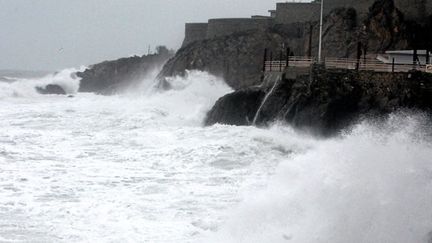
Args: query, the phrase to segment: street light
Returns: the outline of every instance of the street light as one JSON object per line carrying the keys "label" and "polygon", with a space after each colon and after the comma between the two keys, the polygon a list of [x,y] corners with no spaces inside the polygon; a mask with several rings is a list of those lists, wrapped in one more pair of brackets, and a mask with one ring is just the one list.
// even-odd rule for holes
{"label": "street light", "polygon": [[321,63],[322,59],[322,44],[323,26],[323,20],[324,0],[321,0],[321,4],[320,21],[319,41],[318,58],[318,62]]}

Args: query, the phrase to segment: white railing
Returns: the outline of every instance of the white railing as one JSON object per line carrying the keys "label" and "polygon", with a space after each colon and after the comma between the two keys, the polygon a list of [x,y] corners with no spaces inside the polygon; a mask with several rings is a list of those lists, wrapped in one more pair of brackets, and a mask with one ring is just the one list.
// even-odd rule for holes
{"label": "white railing", "polygon": [[[375,59],[360,59],[360,62],[356,59],[344,58],[326,58],[324,62],[326,69],[343,69],[368,71],[383,72],[408,72],[412,70],[415,70],[432,73],[432,65],[424,65],[402,64],[383,63]],[[268,72],[280,72],[284,71],[286,67],[309,67],[316,62],[314,58],[291,56],[288,61],[266,61],[264,69]]]}

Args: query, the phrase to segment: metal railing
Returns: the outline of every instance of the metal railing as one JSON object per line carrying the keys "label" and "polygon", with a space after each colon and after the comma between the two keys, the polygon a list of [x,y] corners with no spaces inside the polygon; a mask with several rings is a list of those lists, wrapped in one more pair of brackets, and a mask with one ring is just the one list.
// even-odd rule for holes
{"label": "metal railing", "polygon": [[[412,70],[416,70],[426,72],[432,72],[432,68],[428,65],[401,64],[395,63],[383,63],[378,60],[374,59],[359,59],[361,60],[346,58],[327,58],[324,60],[324,64],[327,69],[339,69],[360,70],[364,71],[387,72],[408,72]],[[289,60],[279,61],[266,61],[264,66],[265,71],[270,72],[280,72],[284,71],[288,67],[309,67],[317,61],[313,58],[305,57],[292,56],[287,59]]]}

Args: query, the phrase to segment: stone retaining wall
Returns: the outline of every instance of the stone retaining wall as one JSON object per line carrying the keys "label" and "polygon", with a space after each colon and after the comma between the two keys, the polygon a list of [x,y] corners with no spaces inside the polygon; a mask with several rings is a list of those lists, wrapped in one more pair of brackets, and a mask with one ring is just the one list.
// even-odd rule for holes
{"label": "stone retaining wall", "polygon": [[236,32],[259,29],[267,29],[273,25],[273,19],[249,18],[232,18],[230,19],[210,19],[208,25],[207,38],[212,38],[220,36],[229,35]]}
{"label": "stone retaining wall", "polygon": [[208,23],[187,23],[185,26],[185,38],[183,42],[182,47],[183,47],[193,42],[205,39],[207,35],[208,25]]}

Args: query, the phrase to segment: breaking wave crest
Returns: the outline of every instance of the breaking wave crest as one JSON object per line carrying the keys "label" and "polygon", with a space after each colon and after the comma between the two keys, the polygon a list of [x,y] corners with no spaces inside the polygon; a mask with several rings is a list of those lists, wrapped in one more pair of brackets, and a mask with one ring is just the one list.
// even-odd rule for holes
{"label": "breaking wave crest", "polygon": [[0,82],[0,99],[4,98],[15,97],[35,97],[39,95],[36,91],[36,87],[44,87],[49,84],[55,84],[60,86],[64,89],[66,93],[71,94],[75,94],[79,88],[80,80],[75,74],[76,72],[81,71],[85,69],[85,67],[82,67],[78,69],[73,68],[62,70],[62,71],[47,75],[41,78],[29,79],[31,78],[9,78],[9,82]]}
{"label": "breaking wave crest", "polygon": [[135,90],[108,97],[79,92],[72,100],[61,96],[38,96],[34,90],[35,85],[57,83],[70,93],[77,93],[79,80],[69,76],[77,70],[66,70],[39,80],[20,80],[13,83],[0,83],[0,126],[4,130],[0,135],[0,198],[8,199],[0,202],[0,241],[72,241],[219,242],[293,242],[297,243],[346,242],[426,242],[432,229],[432,150],[430,122],[420,115],[398,113],[381,122],[363,121],[339,137],[324,139],[299,132],[289,126],[278,124],[266,129],[217,125],[210,127],[201,126],[205,115],[218,98],[232,91],[221,79],[199,71],[189,71],[185,77],[176,77],[166,80],[172,89],[163,91],[154,88],[154,80],[144,80]]}
{"label": "breaking wave crest", "polygon": [[[430,242],[432,234],[432,148],[428,122],[421,115],[394,114],[383,124],[364,121],[341,137],[309,143],[311,147],[305,152],[294,154],[281,161],[276,174],[264,191],[247,195],[241,205],[229,213],[229,221],[217,232],[209,235],[205,242],[294,242],[298,243],[319,242],[333,242],[337,243],[352,242]],[[299,135],[286,136],[287,141]]]}

